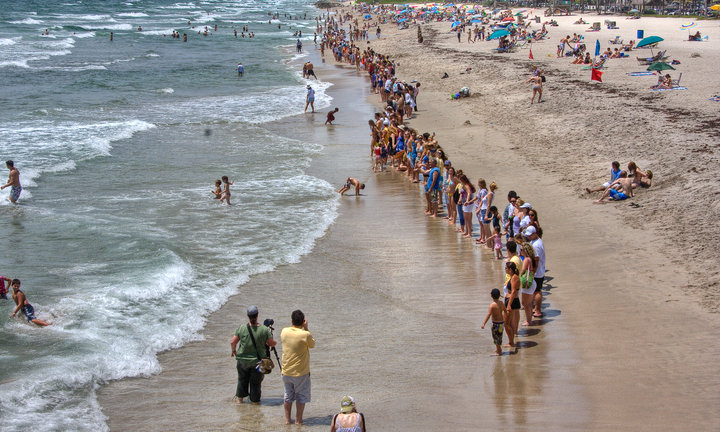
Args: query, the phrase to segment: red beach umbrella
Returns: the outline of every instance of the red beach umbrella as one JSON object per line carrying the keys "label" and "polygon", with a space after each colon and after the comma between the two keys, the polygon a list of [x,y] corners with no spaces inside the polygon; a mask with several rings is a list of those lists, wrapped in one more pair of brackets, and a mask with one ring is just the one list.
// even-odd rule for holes
{"label": "red beach umbrella", "polygon": [[514,21],[515,19],[512,17],[507,17],[502,20],[504,22]]}

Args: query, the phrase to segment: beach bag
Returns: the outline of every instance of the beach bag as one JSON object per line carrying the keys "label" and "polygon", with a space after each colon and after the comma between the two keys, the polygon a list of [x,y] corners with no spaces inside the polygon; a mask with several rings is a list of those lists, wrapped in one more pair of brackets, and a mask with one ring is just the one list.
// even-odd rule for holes
{"label": "beach bag", "polygon": [[542,82],[546,82],[546,77],[543,75],[539,76],[541,77]]}
{"label": "beach bag", "polygon": [[265,358],[261,358],[257,347],[253,333],[251,329],[250,324],[247,324],[248,329],[251,339],[256,350],[256,354],[259,360],[255,367],[257,371],[263,374],[270,374],[275,366],[271,358],[267,357]]}
{"label": "beach bag", "polygon": [[524,273],[520,275],[521,289],[529,289],[532,285],[534,281],[534,273],[530,272],[530,268],[528,268],[525,273]]}

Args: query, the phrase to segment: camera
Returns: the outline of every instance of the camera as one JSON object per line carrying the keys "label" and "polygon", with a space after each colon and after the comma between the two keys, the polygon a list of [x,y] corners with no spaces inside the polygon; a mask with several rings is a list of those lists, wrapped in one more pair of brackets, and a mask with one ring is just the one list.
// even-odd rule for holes
{"label": "camera", "polygon": [[264,325],[270,328],[270,330],[274,330],[273,326],[274,324],[274,319],[268,318],[264,320],[263,325]]}

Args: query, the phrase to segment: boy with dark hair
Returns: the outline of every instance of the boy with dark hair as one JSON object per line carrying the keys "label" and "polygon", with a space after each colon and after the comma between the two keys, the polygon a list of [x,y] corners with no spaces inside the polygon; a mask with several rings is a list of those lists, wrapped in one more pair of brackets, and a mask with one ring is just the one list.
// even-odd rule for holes
{"label": "boy with dark hair", "polygon": [[499,300],[500,296],[500,290],[494,287],[491,292],[492,303],[489,305],[488,312],[481,326],[483,330],[486,323],[492,316],[492,333],[493,341],[496,347],[496,352],[492,355],[502,355],[502,347],[504,323],[507,313],[503,302]]}

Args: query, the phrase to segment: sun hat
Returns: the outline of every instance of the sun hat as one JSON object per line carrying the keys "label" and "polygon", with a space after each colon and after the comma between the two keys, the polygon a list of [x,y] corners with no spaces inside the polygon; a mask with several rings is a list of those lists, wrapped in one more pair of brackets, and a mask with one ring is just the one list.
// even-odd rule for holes
{"label": "sun hat", "polygon": [[247,310],[247,315],[250,316],[257,316],[258,314],[258,310],[257,306],[251,305],[253,306],[249,306]]}
{"label": "sun hat", "polygon": [[353,397],[351,396],[346,396],[342,398],[341,403],[341,412],[344,413],[352,413],[355,408],[355,401]]}
{"label": "sun hat", "polygon": [[536,234],[536,230],[534,226],[529,226],[524,230],[523,235],[526,237],[528,237],[534,234]]}

